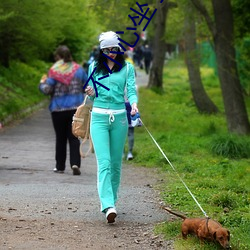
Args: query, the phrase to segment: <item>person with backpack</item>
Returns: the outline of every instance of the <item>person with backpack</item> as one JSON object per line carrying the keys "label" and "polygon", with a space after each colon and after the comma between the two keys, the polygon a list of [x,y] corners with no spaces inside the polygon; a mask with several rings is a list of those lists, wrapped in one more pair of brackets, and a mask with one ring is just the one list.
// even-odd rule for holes
{"label": "person with backpack", "polygon": [[79,150],[80,142],[72,133],[72,118],[78,106],[81,105],[84,99],[84,92],[83,87],[87,79],[87,74],[80,65],[73,61],[70,50],[67,46],[62,45],[57,48],[54,55],[56,61],[49,70],[48,75],[42,78],[39,87],[40,90],[43,94],[51,96],[49,107],[51,113],[52,121],[56,137],[56,150],[55,155],[56,165],[53,171],[56,173],[64,173],[66,166],[67,146],[67,142],[69,142],[70,160],[70,165],[74,175],[80,175],[81,173],[80,169],[81,161]]}
{"label": "person with backpack", "polygon": [[[106,215],[107,223],[114,223],[117,215],[116,206],[121,177],[122,157],[128,129],[128,123],[124,99],[125,89],[131,106],[131,115],[135,115],[138,111],[137,104],[137,96],[135,84],[135,71],[133,65],[125,61],[120,49],[119,44],[118,36],[114,31],[109,31],[101,34],[99,38],[100,48],[98,59],[89,68],[88,76],[93,76],[94,82],[89,81],[89,84],[86,88],[86,92],[93,101],[93,106],[91,116],[91,120],[90,131],[96,157],[98,170],[97,177],[97,185],[101,206],[101,211]],[[94,86],[96,81],[110,89],[108,90],[99,85]],[[108,77],[101,78],[106,75],[109,74]],[[95,87],[98,92],[95,91]]]}

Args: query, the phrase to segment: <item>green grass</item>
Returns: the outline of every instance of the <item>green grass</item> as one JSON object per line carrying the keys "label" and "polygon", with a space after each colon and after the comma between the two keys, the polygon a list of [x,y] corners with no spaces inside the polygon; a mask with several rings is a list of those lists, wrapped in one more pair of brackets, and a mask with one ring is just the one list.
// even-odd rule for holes
{"label": "green grass", "polygon": [[[173,165],[175,172],[160,152],[148,134],[144,127],[136,128],[135,132],[134,165],[158,168],[162,176],[163,184],[159,184],[156,188],[160,190],[162,201],[173,209],[184,213],[191,217],[200,217],[204,215],[179,179],[183,179],[202,207],[211,218],[218,221],[231,231],[231,241],[232,249],[238,250],[250,249],[250,216],[249,209],[250,199],[249,195],[250,181],[250,147],[250,137],[244,136],[231,135],[227,131],[226,119],[224,115],[224,109],[218,79],[210,68],[201,68],[203,83],[208,94],[221,112],[216,115],[203,115],[198,112],[194,104],[189,86],[187,72],[183,62],[179,60],[175,60],[168,63],[164,70],[164,94],[144,88],[139,89],[140,102],[139,107],[142,119],[144,123]],[[191,241],[185,242],[179,237],[181,220],[177,219],[173,222],[162,223],[155,227],[156,232],[162,234],[169,239],[175,239],[175,248],[179,250],[184,249],[220,249],[213,243],[206,244],[201,248],[199,241],[191,236]],[[250,102],[247,98],[248,113],[250,113]]]}
{"label": "green grass", "polygon": [[19,62],[12,62],[9,69],[3,68],[5,67],[0,67],[0,122],[3,122],[9,115],[13,115],[16,118],[20,116],[21,111],[31,107],[45,99],[44,95],[42,95],[38,89],[38,85],[42,74],[47,73],[48,67],[45,63],[36,61],[29,65]]}

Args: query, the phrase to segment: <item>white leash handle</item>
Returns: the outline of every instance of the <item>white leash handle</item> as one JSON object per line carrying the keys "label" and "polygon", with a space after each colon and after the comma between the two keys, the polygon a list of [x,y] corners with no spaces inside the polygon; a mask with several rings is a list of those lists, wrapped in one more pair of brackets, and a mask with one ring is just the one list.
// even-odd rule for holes
{"label": "white leash handle", "polygon": [[198,206],[205,216],[205,217],[209,218],[208,217],[206,213],[202,208],[201,206],[192,193],[188,187],[179,175],[177,171],[170,161],[161,148],[154,138],[145,125],[142,121],[141,118],[139,118],[141,122],[152,139],[164,157],[172,168],[176,173],[179,178],[187,190]]}

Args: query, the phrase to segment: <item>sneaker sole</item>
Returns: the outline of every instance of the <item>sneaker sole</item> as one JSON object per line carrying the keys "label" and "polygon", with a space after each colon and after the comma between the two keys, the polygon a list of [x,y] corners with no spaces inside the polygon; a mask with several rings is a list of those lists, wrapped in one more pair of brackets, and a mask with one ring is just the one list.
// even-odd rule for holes
{"label": "sneaker sole", "polygon": [[107,217],[108,224],[109,223],[114,223],[115,221],[115,217],[116,219],[117,214],[113,212],[114,213],[110,213]]}

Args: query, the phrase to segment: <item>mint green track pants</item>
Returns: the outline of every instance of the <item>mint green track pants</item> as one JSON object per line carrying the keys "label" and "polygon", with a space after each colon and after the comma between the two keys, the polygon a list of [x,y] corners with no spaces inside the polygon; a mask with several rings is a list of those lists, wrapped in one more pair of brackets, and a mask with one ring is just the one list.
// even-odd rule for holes
{"label": "mint green track pants", "polygon": [[126,112],[122,113],[114,114],[112,120],[109,114],[103,114],[92,112],[91,117],[91,121],[90,132],[94,147],[97,163],[97,187],[100,200],[101,204],[101,211],[104,212],[106,208],[115,207],[116,202],[118,197],[118,191],[120,184],[121,175],[122,159],[123,152],[127,134],[128,128],[128,123],[127,119]]}

